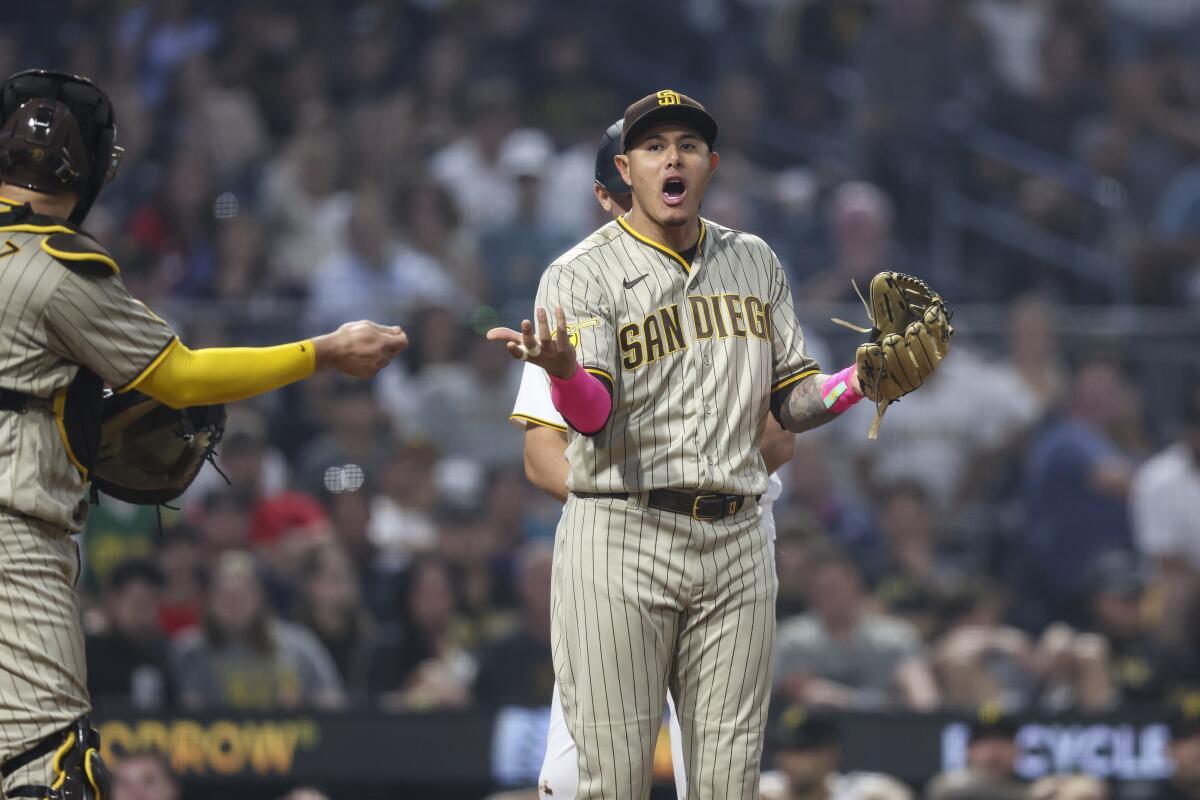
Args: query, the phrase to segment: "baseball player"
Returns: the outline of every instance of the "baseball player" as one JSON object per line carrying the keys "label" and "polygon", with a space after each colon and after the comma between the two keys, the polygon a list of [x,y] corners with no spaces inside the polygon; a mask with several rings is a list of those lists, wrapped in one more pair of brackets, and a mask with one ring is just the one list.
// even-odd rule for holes
{"label": "baseball player", "polygon": [[173,408],[229,402],[275,389],[326,368],[365,378],[372,376],[408,344],[403,330],[367,322],[349,323],[331,334],[275,347],[189,350],[167,324],[126,292],[115,260],[80,226],[101,188],[114,176],[120,158],[112,106],[104,93],[83,77],[37,70],[15,74],[0,87],[0,368],[0,660],[0,769],[5,797],[100,799],[107,794],[107,774],[98,756],[99,740],[89,721],[83,637],[72,588],[79,574],[78,550],[71,534],[80,530],[87,514],[85,495],[90,461],[98,447],[101,388],[105,383],[118,393],[136,389]]}
{"label": "baseball player", "polygon": [[[526,473],[530,481],[557,499],[565,501],[567,497],[566,481],[568,464],[565,456],[568,426],[551,401],[550,384],[545,372],[531,363],[525,363],[519,391],[510,419],[525,430],[524,454]],[[567,728],[556,686],[552,700],[547,749],[538,784],[539,797],[572,800],[577,796],[578,768],[576,747]],[[619,153],[623,120],[618,120],[606,130],[596,157],[594,192],[599,205],[615,219],[632,208],[631,188],[623,181],[613,159]],[[782,485],[775,471],[790,459],[794,450],[794,436],[784,431],[772,420],[768,422],[762,449],[770,480],[768,491],[760,504],[763,525],[767,528],[773,542],[775,526],[771,506],[782,492]],[[670,719],[670,738],[677,793],[680,798],[687,797],[681,734],[672,699],[668,691],[667,700]]]}
{"label": "baseball player", "polygon": [[863,396],[855,365],[825,376],[805,350],[786,276],[774,253],[759,238],[700,219],[699,206],[720,158],[713,149],[718,125],[699,102],[672,90],[663,90],[636,101],[626,111],[617,168],[632,191],[632,210],[600,228],[554,262],[541,277],[536,304],[537,328],[527,319],[518,331],[497,327],[487,335],[550,374],[552,403],[569,426],[567,498],[556,536],[552,648],[564,717],[578,751],[579,798],[645,798],[649,791],[653,745],[668,687],[676,703],[690,798],[756,798],[770,676],[776,582],[772,551],[757,503],[769,484],[760,448],[769,410],[786,430],[800,432],[827,423]]}

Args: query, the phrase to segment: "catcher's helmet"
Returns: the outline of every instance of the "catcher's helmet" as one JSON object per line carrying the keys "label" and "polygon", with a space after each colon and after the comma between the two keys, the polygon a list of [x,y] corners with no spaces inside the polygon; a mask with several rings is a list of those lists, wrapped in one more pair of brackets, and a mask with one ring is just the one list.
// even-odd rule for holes
{"label": "catcher's helmet", "polygon": [[13,75],[0,86],[0,180],[47,194],[78,193],[79,199],[69,218],[76,224],[82,223],[103,186],[116,175],[123,151],[115,145],[116,127],[112,105],[105,93],[85,78],[51,70],[27,70]]}
{"label": "catcher's helmet", "polygon": [[623,195],[632,193],[631,187],[625,183],[614,163],[614,157],[621,152],[620,144],[623,127],[623,120],[619,119],[606,130],[597,153],[595,165],[595,182],[611,194]]}

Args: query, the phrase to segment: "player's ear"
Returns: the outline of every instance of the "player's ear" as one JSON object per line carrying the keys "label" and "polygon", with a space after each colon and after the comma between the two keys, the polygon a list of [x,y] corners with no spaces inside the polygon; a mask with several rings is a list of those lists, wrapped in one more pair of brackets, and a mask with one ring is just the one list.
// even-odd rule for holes
{"label": "player's ear", "polygon": [[614,155],[614,163],[626,184],[632,186],[632,182],[630,178],[629,163],[628,155],[622,153]]}
{"label": "player's ear", "polygon": [[599,183],[593,183],[594,194],[598,202],[605,212],[611,212],[612,201],[611,196]]}
{"label": "player's ear", "polygon": [[710,176],[714,173],[719,163],[720,159],[719,153],[715,151],[710,151],[709,162],[710,160]]}

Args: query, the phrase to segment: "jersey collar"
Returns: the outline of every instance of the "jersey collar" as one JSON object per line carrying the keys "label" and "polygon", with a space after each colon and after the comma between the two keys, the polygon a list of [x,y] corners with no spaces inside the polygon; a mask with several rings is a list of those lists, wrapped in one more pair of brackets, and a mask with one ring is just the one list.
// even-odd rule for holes
{"label": "jersey collar", "polygon": [[[635,231],[626,221],[623,215],[617,218],[617,222],[624,230],[638,241],[659,251],[676,261],[683,269],[686,274],[690,274],[692,268],[681,255],[670,247],[655,241]],[[705,238],[706,230],[704,219],[699,219],[700,232],[697,244],[696,254],[693,261],[700,256]]]}

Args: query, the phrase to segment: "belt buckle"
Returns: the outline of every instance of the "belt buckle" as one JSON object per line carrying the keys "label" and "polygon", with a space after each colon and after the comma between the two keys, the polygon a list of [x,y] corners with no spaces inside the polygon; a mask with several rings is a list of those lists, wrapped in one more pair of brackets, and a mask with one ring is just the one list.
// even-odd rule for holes
{"label": "belt buckle", "polygon": [[714,515],[705,515],[700,513],[699,505],[703,500],[719,499],[723,496],[715,494],[702,494],[694,497],[691,514],[693,520],[702,521],[712,521],[723,518],[726,514],[722,513],[718,513]]}

